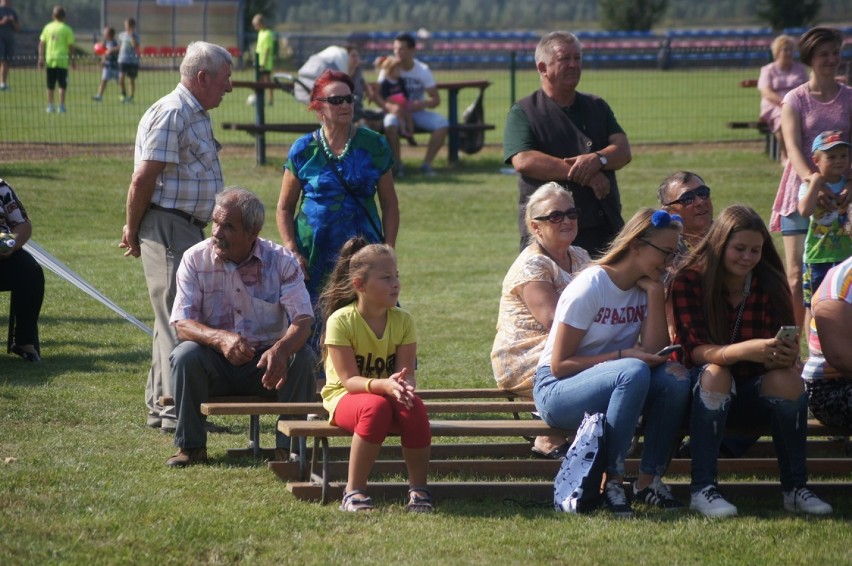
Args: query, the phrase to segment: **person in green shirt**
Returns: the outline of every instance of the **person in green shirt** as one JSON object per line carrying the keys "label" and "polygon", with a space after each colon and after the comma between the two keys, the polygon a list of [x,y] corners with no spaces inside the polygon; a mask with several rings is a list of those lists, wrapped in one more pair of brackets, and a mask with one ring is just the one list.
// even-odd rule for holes
{"label": "person in green shirt", "polygon": [[52,114],[55,110],[54,101],[54,91],[58,82],[59,90],[59,100],[58,113],[65,113],[65,94],[67,87],[69,61],[74,68],[74,64],[70,58],[70,51],[74,43],[74,33],[70,26],[64,23],[66,15],[64,8],[60,6],[54,6],[52,13],[52,21],[45,26],[40,36],[38,52],[38,68],[46,68],[47,78],[47,97],[48,101],[47,112]]}
{"label": "person in green shirt", "polygon": [[[256,14],[252,19],[252,25],[258,32],[256,48],[257,60],[259,73],[257,78],[261,81],[271,81],[271,75],[274,65],[275,54],[274,51],[276,38],[274,32],[266,26],[262,14]],[[273,95],[274,89],[270,88],[268,94],[268,100],[270,106],[273,102]]]}

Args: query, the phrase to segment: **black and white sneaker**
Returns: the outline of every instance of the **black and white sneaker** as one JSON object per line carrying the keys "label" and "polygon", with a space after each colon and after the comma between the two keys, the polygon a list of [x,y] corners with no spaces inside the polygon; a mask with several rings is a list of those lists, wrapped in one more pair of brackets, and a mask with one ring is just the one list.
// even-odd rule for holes
{"label": "black and white sneaker", "polygon": [[621,482],[617,480],[610,480],[606,482],[602,496],[602,504],[604,508],[609,509],[613,516],[621,518],[634,518],[634,513],[631,507],[625,490]]}
{"label": "black and white sneaker", "polygon": [[684,504],[674,498],[668,486],[664,484],[659,476],[655,476],[652,482],[646,487],[641,490],[637,490],[637,483],[633,483],[634,500],[666,510],[680,510],[684,508]]}

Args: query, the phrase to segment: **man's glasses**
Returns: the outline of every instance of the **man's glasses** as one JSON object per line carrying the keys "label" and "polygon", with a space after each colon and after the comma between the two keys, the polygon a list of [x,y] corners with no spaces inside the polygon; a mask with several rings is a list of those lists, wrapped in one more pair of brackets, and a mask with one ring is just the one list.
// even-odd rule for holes
{"label": "man's glasses", "polygon": [[554,211],[549,214],[544,216],[534,217],[534,220],[542,221],[546,220],[555,224],[561,223],[566,217],[571,220],[577,220],[580,212],[578,208],[571,208],[564,211]]}
{"label": "man's glasses", "polygon": [[666,263],[672,262],[679,253],[676,251],[670,251],[660,247],[656,245],[650,241],[646,239],[642,239],[642,243],[643,242],[664,254],[664,258]]}
{"label": "man's glasses", "polygon": [[711,191],[709,187],[705,185],[700,186],[684,193],[677,199],[665,204],[665,206],[671,206],[677,204],[684,206],[688,206],[694,203],[696,197],[706,200],[710,198],[710,193]]}
{"label": "man's glasses", "polygon": [[337,106],[345,103],[349,104],[353,104],[354,100],[354,96],[351,94],[346,95],[341,95],[331,96],[323,98],[315,98],[314,100],[323,102],[327,102],[332,105]]}

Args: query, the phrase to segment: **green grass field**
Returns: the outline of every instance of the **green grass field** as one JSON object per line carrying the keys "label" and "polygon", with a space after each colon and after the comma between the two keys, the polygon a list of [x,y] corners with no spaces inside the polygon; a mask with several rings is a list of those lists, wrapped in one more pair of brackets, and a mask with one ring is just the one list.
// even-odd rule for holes
{"label": "green grass field", "polygon": [[[756,68],[722,70],[702,69],[689,71],[621,70],[585,70],[579,90],[605,97],[633,143],[753,140],[759,136],[754,131],[727,129],[728,121],[752,121],[757,119],[759,99],[758,89],[743,89],[738,86],[741,79],[758,77]],[[169,70],[142,71],[137,83],[138,91],[133,104],[119,104],[117,84],[109,83],[103,103],[95,103],[89,98],[96,92],[100,77],[100,70],[91,61],[70,72],[66,115],[46,115],[43,71],[32,68],[14,68],[11,77],[12,90],[0,93],[0,141],[11,142],[83,143],[89,144],[118,143],[132,144],[139,119],[148,106],[173,88],[178,81],[178,72]],[[496,125],[496,130],[485,133],[487,143],[501,143],[503,123],[510,104],[510,76],[508,70],[436,71],[436,80],[443,81],[486,78],[494,83],[485,93],[486,122]],[[228,95],[212,115],[220,142],[246,144],[253,140],[246,133],[220,130],[219,124],[226,122],[254,123],[254,107],[245,103],[250,90],[242,88]],[[266,122],[311,122],[317,119],[285,92],[275,94],[275,105],[266,108]],[[527,70],[517,73],[515,91],[518,99],[538,88],[538,75]],[[475,99],[476,91],[469,89],[460,94],[460,112]],[[293,135],[273,134],[268,137],[270,143],[290,143]],[[253,71],[244,70],[233,73],[235,79],[248,80],[253,78]],[[440,113],[446,112],[443,99]],[[376,76],[368,73],[368,80]]]}
{"label": "green grass field", "polygon": [[[241,418],[218,418],[232,433],[209,437],[210,465],[175,471],[162,465],[173,452],[171,438],[145,427],[144,386],[150,351],[149,337],[49,272],[41,325],[44,362],[30,365],[13,356],[0,355],[0,563],[7,564],[330,564],[481,564],[495,560],[503,564],[845,564],[851,559],[850,499],[824,495],[836,508],[834,516],[814,521],[781,512],[781,499],[736,499],[742,517],[713,523],[693,514],[666,515],[649,509],[627,523],[604,516],[562,516],[535,502],[507,501],[498,493],[489,501],[452,501],[437,496],[438,513],[433,516],[407,516],[400,501],[380,501],[380,511],[368,517],[344,515],[335,506],[296,501],[262,461],[224,459],[225,450],[245,444],[247,421]],[[515,177],[497,173],[502,165],[496,149],[491,149],[430,180],[410,175],[397,184],[403,221],[398,245],[404,304],[413,314],[420,334],[418,383],[423,387],[493,387],[489,359],[502,277],[517,253]],[[0,163],[0,176],[9,180],[21,196],[34,223],[34,240],[135,316],[152,324],[140,261],[123,257],[118,245],[132,158],[99,158],[86,155],[59,160]],[[754,144],[634,146],[634,161],[619,174],[627,217],[639,206],[653,204],[658,182],[678,168],[700,172],[712,188],[716,210],[732,202],[747,202],[767,216],[781,170]],[[226,151],[222,162],[227,182],[256,190],[270,209],[264,235],[278,241],[272,212],[280,185],[279,166],[255,167],[252,151]],[[263,445],[272,445],[272,418],[263,418]],[[8,293],[1,293],[0,313],[7,312]]]}

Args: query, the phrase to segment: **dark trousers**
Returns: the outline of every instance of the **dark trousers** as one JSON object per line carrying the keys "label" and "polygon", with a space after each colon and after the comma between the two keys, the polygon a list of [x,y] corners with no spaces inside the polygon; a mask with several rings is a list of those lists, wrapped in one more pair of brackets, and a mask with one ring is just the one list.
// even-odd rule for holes
{"label": "dark trousers", "polygon": [[[190,341],[179,343],[172,353],[171,364],[177,420],[174,444],[178,447],[190,449],[206,447],[207,439],[200,407],[211,396],[236,395],[250,395],[276,397],[279,402],[310,402],[316,399],[316,382],[314,372],[316,365],[316,357],[311,347],[305,346],[291,357],[287,372],[287,379],[281,389],[271,391],[264,388],[261,379],[265,369],[256,367],[262,352],[258,352],[252,360],[241,366],[234,366],[219,352]],[[290,438],[277,431],[276,447],[290,450]]]}
{"label": "dark trousers", "polygon": [[16,344],[31,344],[38,347],[39,342],[38,321],[43,300],[45,280],[42,268],[38,263],[27,251],[21,249],[4,259],[0,259],[0,291],[11,291],[11,304],[13,305],[15,321],[14,340]]}

